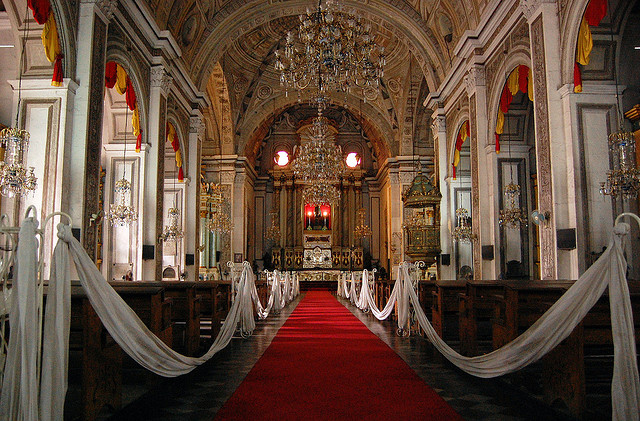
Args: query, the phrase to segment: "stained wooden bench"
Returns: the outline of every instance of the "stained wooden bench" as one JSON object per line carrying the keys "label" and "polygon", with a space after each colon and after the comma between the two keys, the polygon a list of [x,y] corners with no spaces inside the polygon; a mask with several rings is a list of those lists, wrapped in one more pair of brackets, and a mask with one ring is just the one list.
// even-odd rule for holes
{"label": "stained wooden bench", "polygon": [[200,346],[200,339],[201,297],[196,295],[196,282],[192,281],[163,281],[162,285],[165,289],[165,297],[171,298],[172,302],[171,316],[173,335],[173,343],[172,348],[189,356],[194,356],[198,354]]}
{"label": "stained wooden bench", "polygon": [[120,408],[122,403],[122,369],[123,351],[106,330],[95,312],[79,282],[73,282],[71,290],[71,312],[69,346],[69,382],[78,381],[81,386],[80,408],[66,408],[67,411],[80,412],[83,420],[94,420],[105,406],[115,410]]}
{"label": "stained wooden bench", "polygon": [[173,299],[165,297],[165,288],[163,282],[149,281],[123,282],[110,282],[110,284],[123,299],[135,312],[148,328],[166,344],[171,346],[173,341],[172,322],[172,318],[171,314]]}
{"label": "stained wooden bench", "polygon": [[454,341],[459,339],[458,328],[459,294],[465,291],[466,285],[466,281],[456,280],[439,280],[435,282],[435,289],[432,294],[433,298],[432,311],[432,318],[431,322],[434,329],[442,339],[449,341]]}
{"label": "stained wooden bench", "polygon": [[[465,293],[459,294],[459,326],[460,348],[461,354],[468,356],[476,356],[479,352],[479,324],[481,323],[490,326],[492,320],[495,316],[497,301],[504,298],[505,281],[491,280],[474,280],[466,282]],[[492,342],[492,337],[481,337],[490,343]]]}

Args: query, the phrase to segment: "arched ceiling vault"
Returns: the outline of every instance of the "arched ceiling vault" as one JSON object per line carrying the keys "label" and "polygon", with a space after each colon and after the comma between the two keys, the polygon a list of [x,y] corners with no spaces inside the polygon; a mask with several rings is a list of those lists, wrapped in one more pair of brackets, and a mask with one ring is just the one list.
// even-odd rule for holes
{"label": "arched ceiling vault", "polygon": [[[273,106],[277,109],[291,105],[297,98],[297,92],[286,93],[279,83],[279,76],[274,67],[273,53],[282,43],[287,32],[298,27],[298,15],[317,6],[317,0],[143,0],[155,17],[160,28],[169,30],[177,40],[183,54],[181,58],[189,69],[194,83],[211,97],[214,109],[206,110],[209,138],[229,153],[241,153],[252,150],[255,136],[272,116]],[[381,89],[372,96],[364,92],[333,95],[331,99],[336,104],[342,103],[355,115],[364,114],[362,125],[372,132],[368,137],[376,139],[379,157],[398,155],[400,141],[406,146],[406,127],[408,115],[407,100],[421,104],[424,98],[410,98],[407,81],[409,61],[413,62],[413,74],[420,73],[427,92],[436,90],[451,66],[450,53],[463,32],[476,27],[487,0],[338,0],[343,9],[370,23],[377,44],[384,45],[387,63]]]}
{"label": "arched ceiling vault", "polygon": [[[343,0],[339,2],[348,10],[353,10],[359,16],[371,22],[373,27],[385,31],[402,42],[415,56],[419,65],[423,72],[431,90],[436,90],[449,64],[449,60],[439,41],[440,36],[432,30],[415,10],[403,0],[371,0],[366,2]],[[267,2],[263,1],[244,2],[242,7],[233,10],[236,5],[234,1],[229,2],[216,16],[226,16],[217,25],[204,31],[191,63],[192,75],[197,85],[201,87],[205,86],[212,68],[224,55],[230,47],[231,43],[236,42],[255,29],[273,21],[298,16],[315,3],[308,0],[290,0],[285,4],[278,2]]]}

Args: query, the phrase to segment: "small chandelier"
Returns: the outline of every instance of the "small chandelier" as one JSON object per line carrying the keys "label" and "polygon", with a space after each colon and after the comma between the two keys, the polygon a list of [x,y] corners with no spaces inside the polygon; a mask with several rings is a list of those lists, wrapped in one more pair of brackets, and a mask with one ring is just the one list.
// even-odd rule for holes
{"label": "small chandelier", "polygon": [[340,191],[333,185],[325,181],[316,181],[305,187],[302,193],[304,204],[312,204],[320,206],[323,205],[328,205],[337,204],[340,199]]}
{"label": "small chandelier", "polygon": [[168,211],[169,224],[165,227],[163,232],[160,237],[161,240],[165,242],[176,242],[184,237],[184,233],[179,227],[178,221],[180,216],[180,210],[176,207],[170,207]]}
{"label": "small chandelier", "polygon": [[21,196],[23,197],[30,193],[34,192],[37,186],[37,179],[34,173],[34,167],[30,167],[28,172],[24,165],[24,160],[28,147],[30,135],[27,131],[14,128],[5,128],[0,133],[0,141],[5,149],[5,153],[4,160],[0,162],[0,193],[4,196],[8,197]]}
{"label": "small chandelier", "polygon": [[281,234],[279,220],[279,212],[275,210],[270,212],[271,220],[271,226],[267,228],[265,235],[266,239],[271,241],[274,243],[280,243]]}
{"label": "small chandelier", "polygon": [[600,194],[609,195],[615,197],[621,197],[626,200],[631,199],[636,199],[640,190],[640,170],[635,163],[636,151],[636,145],[634,134],[624,130],[620,130],[609,135],[609,149],[613,164],[614,169],[607,171],[607,177],[606,181],[601,183]]}
{"label": "small chandelier", "polygon": [[505,186],[504,192],[506,199],[506,204],[505,208],[500,210],[499,225],[504,227],[516,229],[516,228],[527,227],[527,219],[522,210],[518,205],[521,191],[521,186],[512,182]]}
{"label": "small chandelier", "polygon": [[456,209],[457,224],[453,231],[452,238],[453,236],[454,241],[465,242],[470,242],[476,238],[476,235],[472,231],[469,214],[467,209],[463,208]]}
{"label": "small chandelier", "polygon": [[354,229],[354,235],[355,239],[362,239],[373,234],[371,228],[367,225],[365,220],[366,216],[366,208],[360,208],[357,212],[356,221],[356,225]]}
{"label": "small chandelier", "polygon": [[303,90],[310,86],[318,86],[319,92],[324,93],[330,90],[347,92],[354,88],[377,88],[384,73],[383,69],[386,61],[383,47],[376,44],[369,24],[363,24],[361,19],[343,12],[335,0],[327,0],[324,5],[320,2],[315,13],[307,9],[307,13],[299,16],[300,23],[296,33],[287,32],[284,51],[280,50],[275,51],[276,60],[275,67],[280,73],[280,81],[287,91],[291,88],[298,90]]}
{"label": "small chandelier", "polygon": [[129,181],[124,177],[115,183],[114,194],[115,192],[115,203],[111,204],[109,210],[106,215],[106,219],[110,221],[113,226],[125,226],[137,221],[137,215],[133,207],[129,205],[131,194],[131,185]]}

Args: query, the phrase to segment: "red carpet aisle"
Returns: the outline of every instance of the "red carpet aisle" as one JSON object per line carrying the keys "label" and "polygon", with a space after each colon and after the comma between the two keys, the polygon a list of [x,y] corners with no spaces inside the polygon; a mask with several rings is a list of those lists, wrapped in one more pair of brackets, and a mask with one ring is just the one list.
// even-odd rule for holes
{"label": "red carpet aisle", "polygon": [[286,322],[263,355],[230,399],[218,413],[216,420],[279,420],[302,419],[309,420],[382,419],[461,420],[460,416],[412,371],[409,366],[326,291],[309,291]]}

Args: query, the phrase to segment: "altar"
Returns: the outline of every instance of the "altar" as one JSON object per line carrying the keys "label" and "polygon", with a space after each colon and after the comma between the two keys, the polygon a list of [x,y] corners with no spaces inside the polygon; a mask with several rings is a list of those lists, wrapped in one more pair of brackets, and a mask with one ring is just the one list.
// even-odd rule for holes
{"label": "altar", "polygon": [[339,270],[301,270],[296,272],[298,275],[298,279],[302,282],[337,282],[341,271]]}

